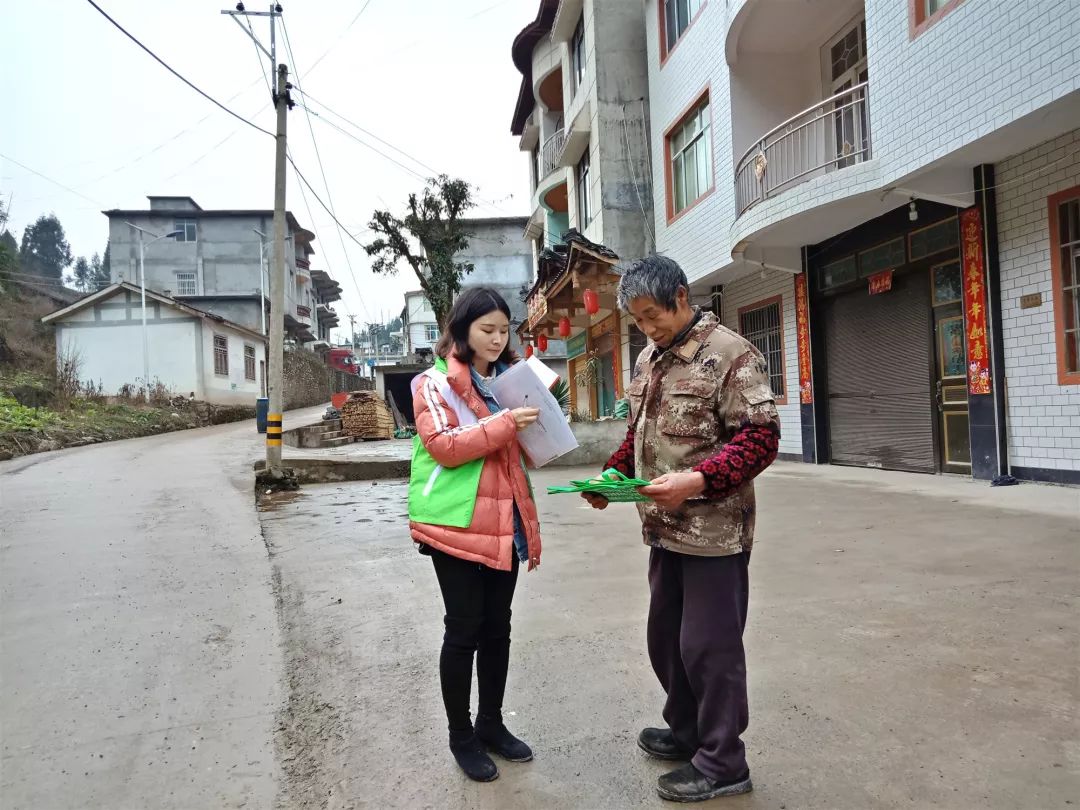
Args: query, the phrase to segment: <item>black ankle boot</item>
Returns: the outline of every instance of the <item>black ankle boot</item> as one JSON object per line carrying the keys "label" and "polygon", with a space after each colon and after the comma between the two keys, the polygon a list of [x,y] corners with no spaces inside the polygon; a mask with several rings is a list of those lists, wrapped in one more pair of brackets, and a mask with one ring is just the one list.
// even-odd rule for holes
{"label": "black ankle boot", "polygon": [[497,767],[486,751],[484,745],[475,733],[471,730],[466,733],[450,732],[450,749],[458,764],[469,779],[480,782],[490,782],[498,778],[499,774]]}
{"label": "black ankle boot", "polygon": [[490,750],[507,760],[513,762],[527,762],[533,760],[533,754],[529,746],[509,732],[500,718],[488,718],[481,715],[476,718],[476,735]]}

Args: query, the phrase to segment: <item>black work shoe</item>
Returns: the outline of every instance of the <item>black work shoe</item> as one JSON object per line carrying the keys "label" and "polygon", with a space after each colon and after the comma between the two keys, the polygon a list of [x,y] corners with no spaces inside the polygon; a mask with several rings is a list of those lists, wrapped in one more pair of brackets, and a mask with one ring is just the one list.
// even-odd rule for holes
{"label": "black work shoe", "polygon": [[662,799],[677,802],[693,802],[704,801],[719,797],[739,795],[751,792],[753,788],[749,772],[739,779],[725,782],[714,781],[697,770],[693,765],[688,764],[659,778],[657,792]]}
{"label": "black work shoe", "polygon": [[476,734],[480,741],[485,744],[490,751],[511,762],[527,762],[533,760],[533,753],[529,746],[509,732],[502,722],[488,721],[478,716],[476,724]]}
{"label": "black work shoe", "polygon": [[452,738],[450,744],[450,749],[458,764],[469,779],[480,782],[491,782],[498,778],[499,774],[497,767],[484,748],[482,743],[475,733],[463,740],[456,741]]}
{"label": "black work shoe", "polygon": [[693,752],[685,750],[676,742],[670,729],[646,728],[640,732],[638,739],[638,745],[644,752],[653,757],[661,760],[684,761],[688,760],[693,756]]}

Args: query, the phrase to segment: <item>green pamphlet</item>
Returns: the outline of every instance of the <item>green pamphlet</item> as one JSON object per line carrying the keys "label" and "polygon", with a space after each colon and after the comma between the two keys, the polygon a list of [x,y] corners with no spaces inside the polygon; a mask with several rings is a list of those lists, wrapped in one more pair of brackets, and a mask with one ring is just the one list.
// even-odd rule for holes
{"label": "green pamphlet", "polygon": [[600,496],[611,502],[646,502],[652,500],[636,491],[638,487],[647,486],[651,482],[635,478],[629,478],[615,469],[609,469],[603,473],[600,480],[571,481],[569,486],[556,486],[548,487],[548,494],[577,494],[588,493]]}

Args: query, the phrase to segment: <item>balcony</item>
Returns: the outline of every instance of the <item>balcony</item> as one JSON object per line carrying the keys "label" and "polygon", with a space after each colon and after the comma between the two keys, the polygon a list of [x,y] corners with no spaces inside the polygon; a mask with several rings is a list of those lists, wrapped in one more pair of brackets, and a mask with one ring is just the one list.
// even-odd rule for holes
{"label": "balcony", "polygon": [[555,171],[561,167],[560,161],[566,142],[566,129],[560,129],[547,139],[540,150],[539,159],[538,178],[542,181]]}
{"label": "balcony", "polygon": [[863,82],[822,101],[790,118],[761,137],[742,156],[735,168],[735,189],[737,212],[739,217],[755,205],[823,174],[852,166],[870,159],[872,151],[869,112],[869,82]]}
{"label": "balcony", "polygon": [[312,322],[312,313],[311,308],[303,305],[296,305],[296,317],[303,323],[310,326]]}
{"label": "balcony", "polygon": [[333,328],[339,325],[339,319],[337,314],[331,307],[324,303],[317,304],[318,318],[320,326],[326,326]]}

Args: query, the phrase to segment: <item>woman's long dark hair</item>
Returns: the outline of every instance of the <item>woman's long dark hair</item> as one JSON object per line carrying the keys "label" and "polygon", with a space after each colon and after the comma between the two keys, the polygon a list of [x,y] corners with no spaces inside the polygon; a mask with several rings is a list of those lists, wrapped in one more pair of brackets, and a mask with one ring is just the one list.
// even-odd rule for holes
{"label": "woman's long dark hair", "polygon": [[[476,320],[497,310],[503,313],[510,320],[512,316],[509,306],[503,297],[494,289],[487,287],[477,287],[463,291],[455,301],[449,314],[446,329],[435,349],[435,354],[444,359],[448,359],[452,354],[459,360],[467,364],[472,362],[474,354],[468,343],[470,327]],[[511,350],[509,339],[506,346],[498,359],[500,363],[513,364],[518,359],[516,353]]]}

